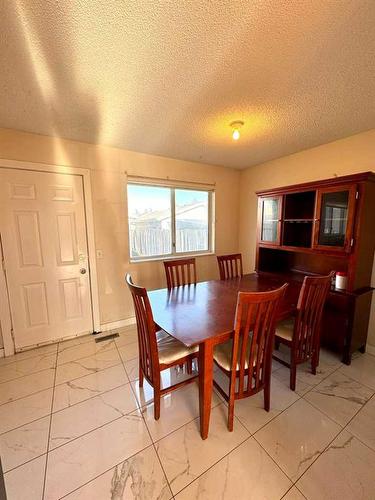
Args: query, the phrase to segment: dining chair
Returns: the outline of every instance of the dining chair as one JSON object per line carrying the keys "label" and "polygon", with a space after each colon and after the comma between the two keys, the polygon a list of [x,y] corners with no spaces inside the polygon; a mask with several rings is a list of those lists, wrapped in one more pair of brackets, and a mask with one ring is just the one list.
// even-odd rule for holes
{"label": "dining chair", "polygon": [[133,284],[130,274],[128,273],[125,279],[131,293],[134,305],[136,318],[138,338],[139,354],[139,386],[143,387],[143,379],[145,378],[153,388],[154,394],[154,420],[160,419],[160,406],[161,396],[193,381],[198,376],[196,375],[165,388],[161,388],[161,372],[174,366],[183,364],[197,355],[198,347],[187,347],[179,341],[157,326],[154,321],[151,307],[146,289]]}
{"label": "dining chair", "polygon": [[242,258],[242,254],[238,253],[239,254],[231,254],[227,255],[217,256],[218,265],[219,267],[220,279],[223,280],[229,279],[237,277],[242,277],[243,275]]}
{"label": "dining chair", "polygon": [[290,348],[290,364],[276,355],[272,357],[290,369],[290,387],[294,392],[296,385],[296,379],[297,365],[305,362],[311,359],[311,369],[313,374],[316,375],[316,369],[319,363],[320,341],[320,333],[323,310],[334,272],[326,276],[305,276],[299,295],[295,317],[282,321],[276,325],[275,339],[276,349],[280,343],[284,344]]}
{"label": "dining chair", "polygon": [[196,267],[195,258],[185,258],[187,259],[169,260],[164,262],[167,284],[168,290],[178,286],[190,284],[196,284],[197,280],[196,273]]}
{"label": "dining chair", "polygon": [[228,430],[233,431],[234,409],[235,400],[245,398],[264,390],[264,407],[266,411],[270,411],[270,389],[273,345],[276,321],[279,305],[289,284],[285,284],[277,289],[265,292],[239,292],[237,302],[234,324],[234,330],[231,339],[214,347],[214,362],[229,379],[229,395],[224,391],[218,382],[214,380],[214,385],[228,403]]}
{"label": "dining chair", "polygon": [[[174,260],[164,261],[165,273],[166,273],[167,287],[170,290],[178,286],[180,286],[192,284],[196,284],[197,281],[196,276],[196,267],[195,258],[188,258],[184,259],[180,259]],[[187,371],[190,375],[192,372],[192,360],[188,358],[187,365]],[[180,365],[181,370],[184,366]]]}

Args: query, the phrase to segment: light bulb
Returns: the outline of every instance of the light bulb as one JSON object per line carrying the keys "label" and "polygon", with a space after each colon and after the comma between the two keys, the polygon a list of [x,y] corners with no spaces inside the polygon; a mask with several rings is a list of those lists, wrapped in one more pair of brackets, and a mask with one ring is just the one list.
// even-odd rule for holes
{"label": "light bulb", "polygon": [[236,141],[240,138],[240,133],[238,129],[234,129],[232,134],[233,140],[237,140]]}
{"label": "light bulb", "polygon": [[234,141],[238,141],[238,140],[240,137],[240,131],[241,127],[245,124],[243,123],[245,122],[238,120],[231,122],[230,125],[232,128],[232,137]]}

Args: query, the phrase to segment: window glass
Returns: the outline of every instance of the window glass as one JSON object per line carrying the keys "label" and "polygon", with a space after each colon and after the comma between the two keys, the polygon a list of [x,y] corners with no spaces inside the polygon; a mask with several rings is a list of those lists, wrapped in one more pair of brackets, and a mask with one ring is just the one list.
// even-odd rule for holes
{"label": "window glass", "polygon": [[262,222],[261,237],[261,241],[272,242],[276,242],[278,234],[278,224],[279,202],[279,198],[265,198],[263,201]]}
{"label": "window glass", "polygon": [[212,193],[208,191],[154,186],[128,183],[128,209],[130,257],[135,260],[175,255],[190,254],[197,252],[206,252],[211,250],[211,233],[210,214]]}
{"label": "window glass", "polygon": [[186,252],[207,251],[209,247],[208,234],[208,230],[209,220],[208,222],[209,207],[208,192],[177,189],[175,190],[176,246],[176,252]]}
{"label": "window glass", "polygon": [[130,256],[133,258],[150,257],[171,254],[172,248],[171,213],[171,192],[170,188],[136,185],[128,185],[128,210],[129,226]]}

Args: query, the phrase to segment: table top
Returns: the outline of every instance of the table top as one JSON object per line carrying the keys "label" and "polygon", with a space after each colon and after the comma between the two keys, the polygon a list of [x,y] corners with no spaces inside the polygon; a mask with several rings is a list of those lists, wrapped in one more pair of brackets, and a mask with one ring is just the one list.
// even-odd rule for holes
{"label": "table top", "polygon": [[[161,289],[148,292],[155,322],[168,333],[179,340],[187,346],[197,345],[208,339],[229,334],[233,329],[238,291],[265,291],[274,289],[283,285],[287,280],[276,276],[267,276],[254,273],[242,277],[228,280],[215,280],[177,287],[171,290]],[[288,287],[279,312],[280,319],[290,316],[296,308],[301,283],[292,282]]]}

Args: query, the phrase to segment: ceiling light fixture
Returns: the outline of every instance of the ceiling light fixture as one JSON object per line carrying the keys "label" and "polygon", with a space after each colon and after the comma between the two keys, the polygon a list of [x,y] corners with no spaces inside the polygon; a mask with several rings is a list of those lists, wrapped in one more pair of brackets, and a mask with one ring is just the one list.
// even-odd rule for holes
{"label": "ceiling light fixture", "polygon": [[230,123],[230,127],[231,126],[233,130],[232,135],[233,140],[237,141],[240,137],[240,130],[244,123],[243,121],[238,120]]}

